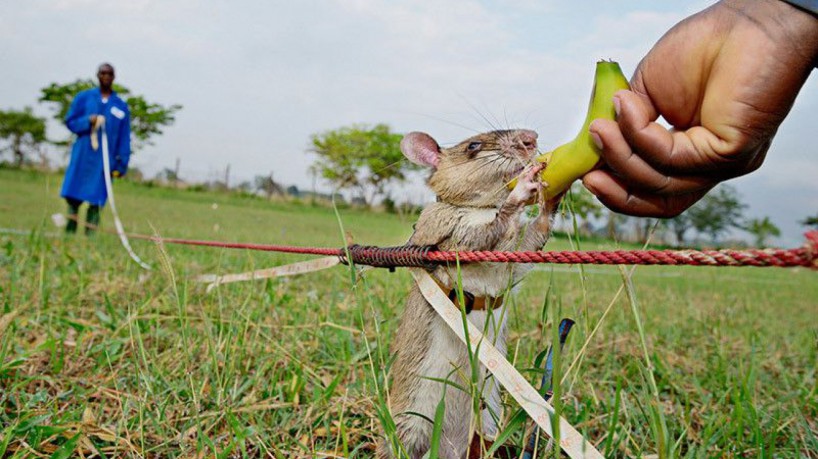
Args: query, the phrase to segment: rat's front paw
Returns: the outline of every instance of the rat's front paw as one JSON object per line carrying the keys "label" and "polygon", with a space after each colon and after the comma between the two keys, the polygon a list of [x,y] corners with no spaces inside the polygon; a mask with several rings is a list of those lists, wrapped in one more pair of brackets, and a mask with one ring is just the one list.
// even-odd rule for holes
{"label": "rat's front paw", "polygon": [[529,202],[535,201],[543,188],[543,185],[538,176],[545,166],[542,162],[527,167],[519,177],[516,185],[509,196],[508,201],[516,205],[522,206]]}

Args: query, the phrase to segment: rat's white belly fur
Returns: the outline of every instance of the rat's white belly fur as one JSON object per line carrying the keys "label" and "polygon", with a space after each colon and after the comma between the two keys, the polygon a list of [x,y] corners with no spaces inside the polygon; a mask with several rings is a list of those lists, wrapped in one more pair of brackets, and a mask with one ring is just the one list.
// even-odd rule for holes
{"label": "rat's white belly fur", "polygon": [[484,209],[477,209],[471,210],[467,213],[466,213],[462,223],[472,226],[486,225],[492,222],[496,217],[497,213],[497,209],[493,208],[486,208]]}

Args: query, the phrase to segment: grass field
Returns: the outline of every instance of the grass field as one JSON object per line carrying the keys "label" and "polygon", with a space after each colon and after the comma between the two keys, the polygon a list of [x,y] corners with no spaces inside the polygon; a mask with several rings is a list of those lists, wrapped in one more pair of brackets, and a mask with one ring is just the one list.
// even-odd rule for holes
{"label": "grass field", "polygon": [[[277,265],[310,257],[133,242],[134,249],[156,268],[148,275],[131,261],[114,236],[62,238],[48,216],[64,210],[59,194],[60,176],[0,170],[0,227],[24,230],[25,234],[0,234],[0,457],[371,457],[377,436],[389,346],[411,279],[406,271],[369,270],[354,283],[344,266],[300,277],[226,285],[209,294],[190,277],[204,273],[230,273]],[[577,322],[561,358],[559,402],[561,413],[608,457],[818,457],[818,273],[800,269],[641,267],[633,272],[634,298],[622,292],[623,276],[617,267],[568,268],[543,265],[528,278],[511,306],[509,358],[532,381],[539,381],[534,358],[550,344],[554,322],[567,315]],[[332,208],[207,193],[151,188],[124,182],[117,184],[117,203],[129,231],[176,237],[264,243],[340,247],[346,243]],[[412,221],[392,215],[340,209],[344,230],[361,244],[400,245],[410,233]],[[522,424],[509,422],[509,443],[521,443]],[[509,398],[503,421],[509,421],[519,407]],[[568,249],[568,241],[555,239],[546,248]],[[114,228],[106,209],[102,227]],[[585,244],[581,248],[614,247]]]}

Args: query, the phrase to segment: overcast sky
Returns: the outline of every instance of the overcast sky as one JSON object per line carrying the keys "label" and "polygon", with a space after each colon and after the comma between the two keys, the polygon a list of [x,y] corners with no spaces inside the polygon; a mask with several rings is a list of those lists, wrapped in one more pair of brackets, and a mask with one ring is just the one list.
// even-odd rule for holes
{"label": "overcast sky", "polygon": [[[582,121],[597,59],[617,59],[628,76],[656,40],[673,24],[712,2],[662,1],[451,0],[443,2],[367,0],[337,1],[286,1],[35,0],[0,2],[0,109],[31,107],[44,116],[50,111],[36,102],[41,86],[94,77],[97,65],[107,60],[117,68],[117,82],[157,103],[184,105],[173,126],[133,158],[132,164],[151,176],[181,160],[181,177],[190,180],[212,180],[222,177],[229,162],[232,184],[271,172],[277,181],[309,189],[313,185],[306,169],[316,159],[307,152],[310,134],[349,125],[387,123],[397,132],[427,131],[442,144],[452,144],[478,132],[500,127],[526,127],[539,131],[541,148],[547,149],[572,138]],[[733,182],[749,206],[749,216],[769,216],[786,232],[779,244],[799,244],[804,229],[796,222],[818,210],[818,149],[810,138],[818,126],[818,86],[813,73],[783,125],[761,170]],[[418,184],[403,194],[417,202],[431,199]],[[50,138],[64,138],[68,131],[55,123],[49,130]]]}

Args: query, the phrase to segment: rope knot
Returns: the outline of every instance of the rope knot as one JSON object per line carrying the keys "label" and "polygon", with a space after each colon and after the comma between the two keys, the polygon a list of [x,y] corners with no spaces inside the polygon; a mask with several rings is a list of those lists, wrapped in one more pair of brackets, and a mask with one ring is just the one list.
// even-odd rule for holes
{"label": "rope knot", "polygon": [[343,264],[349,265],[351,262],[355,264],[367,265],[375,267],[384,267],[392,271],[398,266],[421,267],[428,270],[433,270],[437,264],[428,260],[427,253],[437,249],[433,246],[421,246],[409,245],[390,247],[364,246],[354,244],[340,250],[340,259]]}

